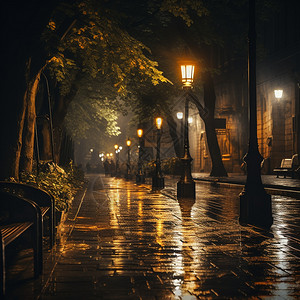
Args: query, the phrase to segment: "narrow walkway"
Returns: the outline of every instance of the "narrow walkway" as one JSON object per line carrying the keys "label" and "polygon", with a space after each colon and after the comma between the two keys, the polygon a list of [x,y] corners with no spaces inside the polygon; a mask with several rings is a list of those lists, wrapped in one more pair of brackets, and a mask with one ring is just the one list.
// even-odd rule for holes
{"label": "narrow walkway", "polygon": [[[245,299],[250,298],[295,299],[300,297],[300,201],[290,197],[272,196],[274,223],[270,231],[264,231],[249,227],[241,227],[238,222],[239,205],[238,200],[239,191],[205,183],[197,183],[197,200],[180,202],[161,193],[152,193],[147,185],[138,186],[131,181],[89,174],[89,185],[86,193],[77,198],[60,231],[59,245],[46,257],[46,269],[43,278],[31,286],[31,292],[37,296],[25,298],[31,293],[25,285],[13,293],[12,299],[195,299]],[[167,182],[169,187],[175,186],[176,180]]]}
{"label": "narrow walkway", "polygon": [[[294,178],[288,177],[284,178],[283,176],[277,177],[274,175],[261,175],[263,185],[268,192],[282,194],[287,194],[295,195],[300,194],[300,178]],[[194,180],[214,182],[218,181],[222,183],[242,185],[244,186],[246,182],[246,175],[242,175],[237,173],[229,173],[227,177],[213,177],[209,176],[209,173],[193,173]]]}

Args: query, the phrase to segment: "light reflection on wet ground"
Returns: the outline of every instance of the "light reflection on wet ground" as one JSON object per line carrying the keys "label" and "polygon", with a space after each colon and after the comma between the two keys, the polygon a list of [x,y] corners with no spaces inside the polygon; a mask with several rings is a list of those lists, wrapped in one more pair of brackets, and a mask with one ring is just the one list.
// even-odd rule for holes
{"label": "light reflection on wet ground", "polygon": [[[238,222],[239,205],[238,196],[241,190],[197,183],[197,201],[178,201],[159,193],[152,193],[144,186],[137,186],[131,182],[118,179],[103,177],[97,180],[91,175],[91,183],[75,222],[72,221],[72,211],[64,226],[61,243],[57,248],[58,253],[53,254],[55,262],[49,269],[49,276],[42,280],[43,289],[40,299],[47,299],[178,299],[221,298],[219,299],[270,297],[288,299],[300,298],[300,273],[299,269],[300,247],[299,227],[300,200],[281,196],[272,196],[274,224],[269,232],[249,227],[241,227]],[[169,179],[167,189],[168,193],[174,194],[175,180]]]}

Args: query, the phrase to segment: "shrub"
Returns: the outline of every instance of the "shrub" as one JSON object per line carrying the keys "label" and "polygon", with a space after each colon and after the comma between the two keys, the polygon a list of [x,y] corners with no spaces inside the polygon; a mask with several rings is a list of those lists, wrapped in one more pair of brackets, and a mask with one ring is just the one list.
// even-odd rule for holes
{"label": "shrub", "polygon": [[[180,175],[181,165],[181,163],[180,158],[174,157],[170,157],[172,158],[162,160],[161,163],[161,167],[163,174],[174,175]],[[146,166],[145,165],[145,170],[148,176],[153,176],[155,173],[156,164],[156,160],[151,160],[153,161],[148,162]]]}
{"label": "shrub", "polygon": [[146,175],[146,177],[150,177],[154,176],[155,172],[156,165],[155,162],[157,161],[153,160],[151,161],[150,161],[143,165],[143,169]]}
{"label": "shrub", "polygon": [[47,162],[40,165],[40,170],[38,175],[36,175],[36,172],[30,173],[22,173],[20,176],[20,182],[32,185],[40,188],[52,194],[55,199],[56,209],[59,211],[67,211],[75,195],[80,188],[82,188],[84,181],[84,176],[83,172],[73,165],[73,162],[70,162],[69,166],[65,169],[61,168],[56,164]]}
{"label": "shrub", "polygon": [[163,173],[173,175],[180,175],[181,165],[181,163],[180,158],[176,157],[171,157],[171,158],[163,160],[162,163],[162,169]]}

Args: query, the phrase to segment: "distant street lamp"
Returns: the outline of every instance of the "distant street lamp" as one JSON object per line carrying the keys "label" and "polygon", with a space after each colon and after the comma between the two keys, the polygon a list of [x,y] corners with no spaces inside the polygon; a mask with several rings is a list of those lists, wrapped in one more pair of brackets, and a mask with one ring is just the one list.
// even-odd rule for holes
{"label": "distant street lamp", "polygon": [[127,162],[127,168],[126,179],[131,179],[131,167],[130,156],[130,152],[131,140],[128,138],[126,142],[127,148],[127,153],[128,157]]}
{"label": "distant street lamp", "polygon": [[115,144],[114,147],[116,155],[116,172],[115,177],[120,177],[120,173],[119,160],[119,156],[120,148],[118,144]]}
{"label": "distant street lamp", "polygon": [[143,147],[142,142],[143,130],[138,128],[137,133],[139,140],[139,145],[138,162],[138,168],[136,176],[136,183],[138,184],[145,183],[145,177],[143,171],[142,165],[143,163],[142,159],[143,153]]}
{"label": "distant street lamp", "polygon": [[281,99],[283,95],[283,90],[279,89],[275,90],[274,89],[274,94],[276,99]]}
{"label": "distant street lamp", "polygon": [[184,145],[183,140],[185,139],[183,138],[184,134],[183,119],[183,112],[177,112],[177,119],[180,120],[180,134],[179,143],[180,151],[180,155],[183,156],[182,149],[183,151]]}
{"label": "distant street lamp", "polygon": [[[189,111],[188,113],[189,105],[189,99],[186,95],[185,102],[184,127],[184,138],[183,157],[181,158],[182,170],[181,178],[177,184],[177,198],[190,198],[195,199],[195,183],[192,177],[191,172],[191,166],[192,158],[189,151],[189,134],[188,127]],[[194,71],[195,67],[193,63],[189,62],[181,65],[181,72],[182,78],[183,88],[189,91],[191,89],[194,77]]]}
{"label": "distant street lamp", "polygon": [[180,120],[184,119],[183,118],[183,112],[177,112],[177,118]]}
{"label": "distant street lamp", "polygon": [[161,133],[161,129],[163,120],[161,117],[157,117],[155,120],[157,131],[157,147],[156,156],[155,169],[155,173],[153,177],[152,178],[152,189],[154,190],[163,189],[164,187],[164,178],[162,175],[161,167],[160,152]]}
{"label": "distant street lamp", "polygon": [[257,131],[257,111],[256,88],[256,41],[255,18],[255,0],[249,0],[249,36],[248,41],[249,45],[248,68],[248,80],[249,102],[250,109],[249,122],[249,143],[248,152],[244,158],[247,166],[247,177],[245,186],[240,196],[240,216],[239,220],[240,224],[251,224],[259,227],[270,228],[273,222],[271,202],[271,196],[267,194],[263,186],[261,178],[261,170],[260,168],[263,158],[259,152],[258,148]]}

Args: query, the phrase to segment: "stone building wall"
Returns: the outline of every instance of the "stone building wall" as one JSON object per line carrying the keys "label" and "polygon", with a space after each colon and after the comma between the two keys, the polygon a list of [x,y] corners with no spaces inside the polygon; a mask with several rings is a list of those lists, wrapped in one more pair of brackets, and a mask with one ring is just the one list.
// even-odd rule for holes
{"label": "stone building wall", "polygon": [[[276,68],[273,62],[272,73],[264,72],[259,73],[259,80],[257,88],[257,92],[258,96],[257,101],[257,108],[258,128],[257,126],[259,149],[261,154],[266,160],[268,165],[263,171],[270,174],[274,168],[280,166],[280,163],[283,158],[291,158],[297,151],[297,137],[299,133],[296,129],[295,123],[296,121],[296,115],[297,99],[295,93],[295,81],[293,78],[292,73],[288,68],[289,64],[285,64],[285,73],[281,75],[283,68]],[[274,93],[275,89],[283,89],[283,95],[281,99],[276,99]],[[276,77],[274,79],[274,74],[280,74]],[[265,66],[260,70],[264,70]]]}

